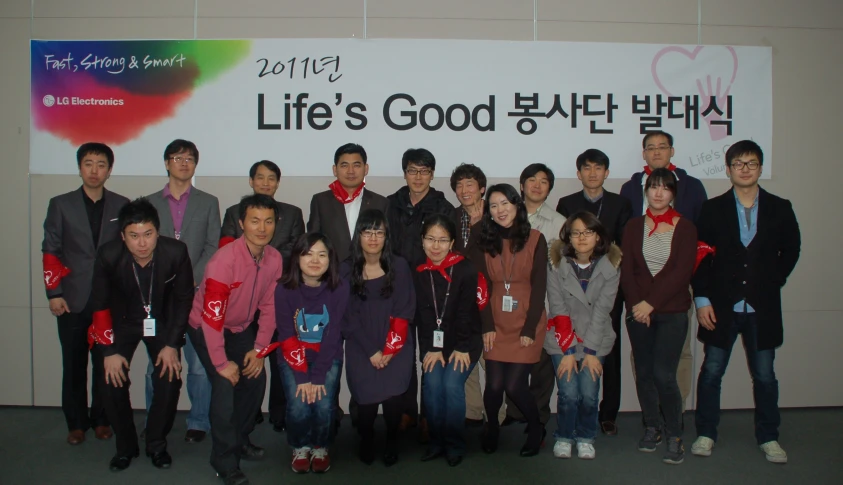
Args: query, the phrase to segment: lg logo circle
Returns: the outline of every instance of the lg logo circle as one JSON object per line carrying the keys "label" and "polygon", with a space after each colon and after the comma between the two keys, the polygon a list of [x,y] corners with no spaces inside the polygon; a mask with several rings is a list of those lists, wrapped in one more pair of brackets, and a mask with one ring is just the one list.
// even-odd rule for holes
{"label": "lg logo circle", "polygon": [[54,96],[50,95],[45,95],[42,100],[44,105],[47,107],[51,107],[55,105],[55,100]]}

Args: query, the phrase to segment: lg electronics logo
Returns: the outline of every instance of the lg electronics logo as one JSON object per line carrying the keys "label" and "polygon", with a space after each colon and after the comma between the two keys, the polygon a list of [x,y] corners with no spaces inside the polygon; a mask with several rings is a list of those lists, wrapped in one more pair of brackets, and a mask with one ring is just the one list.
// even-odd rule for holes
{"label": "lg electronics logo", "polygon": [[52,107],[56,105],[61,106],[122,106],[125,104],[123,99],[109,98],[82,98],[75,96],[70,97],[66,96],[57,98],[50,94],[43,96],[42,101],[45,107]]}
{"label": "lg electronics logo", "polygon": [[54,106],[55,102],[55,98],[51,95],[45,95],[42,100],[44,105],[47,107],[51,107]]}

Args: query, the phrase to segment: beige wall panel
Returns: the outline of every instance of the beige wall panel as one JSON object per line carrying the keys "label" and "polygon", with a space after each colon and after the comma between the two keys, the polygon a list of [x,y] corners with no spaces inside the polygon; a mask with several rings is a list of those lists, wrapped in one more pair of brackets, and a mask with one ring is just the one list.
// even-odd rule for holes
{"label": "beige wall panel", "polygon": [[31,12],[31,0],[3,0],[0,4],[0,18],[24,18],[29,19]]}
{"label": "beige wall panel", "polygon": [[294,0],[242,0],[238,1],[226,0],[198,0],[198,14],[199,18],[208,17],[233,18],[243,17],[250,18],[348,18],[354,18],[363,19],[363,1],[339,0],[310,0],[306,1]]}
{"label": "beige wall panel", "polygon": [[697,44],[697,25],[665,24],[581,22],[555,21],[539,21],[538,26],[538,39],[542,41],[604,42],[646,43],[669,44]]}
{"label": "beige wall panel", "polygon": [[180,39],[193,38],[193,18],[114,18],[107,19],[89,18],[35,18],[33,22],[32,39],[86,40],[109,39]]}
{"label": "beige wall panel", "polygon": [[32,327],[33,343],[32,350],[37,357],[34,361],[34,370],[33,381],[35,398],[34,405],[39,406],[61,406],[62,358],[57,329],[57,321],[46,306],[32,309]]}
{"label": "beige wall panel", "polygon": [[362,38],[364,29],[362,17],[358,18],[285,18],[273,17],[271,18],[199,18],[197,25],[197,37],[201,39],[277,38]]}
{"label": "beige wall panel", "polygon": [[31,339],[30,332],[30,309],[26,307],[16,307],[12,308],[3,306],[0,309],[0,319],[3,323],[3,345],[0,354],[0,366],[6,370],[0,389],[0,405],[32,405]]}
{"label": "beige wall panel", "polygon": [[424,2],[415,0],[368,0],[368,18],[410,18],[465,19],[532,20],[534,8],[533,1],[527,0],[429,0]]}
{"label": "beige wall panel", "polygon": [[471,20],[449,19],[404,19],[370,18],[368,22],[368,38],[402,38],[504,40],[533,40],[533,20]]}
{"label": "beige wall panel", "polygon": [[194,0],[86,0],[82,1],[56,0],[34,0],[34,17],[64,18],[83,17],[110,18],[132,17],[143,18],[157,17],[161,18],[184,17],[194,17]]}
{"label": "beige wall panel", "polygon": [[567,21],[641,23],[652,24],[691,24],[696,25],[698,20],[698,0],[649,0],[643,2],[616,0],[538,0],[538,20],[556,20]]}
{"label": "beige wall panel", "polygon": [[766,26],[796,28],[843,28],[843,2],[836,0],[806,0],[802,1],[784,0],[702,0],[702,24],[707,25],[740,26]]}

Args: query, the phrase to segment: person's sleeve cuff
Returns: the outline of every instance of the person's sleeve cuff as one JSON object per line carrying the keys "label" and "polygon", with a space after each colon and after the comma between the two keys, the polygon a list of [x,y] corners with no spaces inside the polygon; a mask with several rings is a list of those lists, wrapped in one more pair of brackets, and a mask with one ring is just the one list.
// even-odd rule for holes
{"label": "person's sleeve cuff", "polygon": [[694,300],[695,305],[697,309],[699,309],[707,306],[711,306],[711,301],[706,297],[695,297]]}

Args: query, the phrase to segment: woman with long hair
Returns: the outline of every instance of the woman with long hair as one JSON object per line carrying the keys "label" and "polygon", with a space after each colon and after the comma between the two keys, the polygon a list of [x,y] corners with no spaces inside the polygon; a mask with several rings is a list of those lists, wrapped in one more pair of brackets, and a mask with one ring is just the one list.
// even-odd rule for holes
{"label": "woman with long hair", "polygon": [[286,422],[288,443],[293,449],[291,468],[297,473],[315,472],[324,473],[331,467],[328,449],[333,439],[334,401],[339,388],[342,371],[343,350],[340,323],[345,312],[349,297],[349,284],[339,277],[339,266],[333,245],[322,233],[314,232],[301,235],[295,242],[292,249],[288,272],[284,274],[276,288],[275,297],[276,324],[281,348],[278,364],[287,400]]}
{"label": "woman with long hair", "polygon": [[551,266],[548,274],[547,295],[549,306],[548,332],[543,346],[551,356],[557,377],[557,426],[553,451],[557,458],[570,458],[574,443],[580,459],[595,459],[594,443],[598,429],[598,399],[604,359],[612,350],[616,337],[610,318],[620,279],[621,250],[607,237],[607,231],[595,215],[587,211],[580,211],[570,215],[550,249]]}
{"label": "woman with long hair", "polygon": [[357,429],[361,439],[359,458],[368,465],[374,461],[374,423],[381,405],[387,428],[386,448],[383,454],[384,463],[389,467],[397,462],[397,437],[402,411],[401,396],[408,388],[415,357],[414,353],[415,341],[410,323],[414,316],[416,300],[410,271],[406,260],[392,253],[389,238],[389,227],[384,213],[378,210],[363,210],[358,217],[353,237],[351,259],[343,264],[341,274],[351,282],[351,296],[343,323],[343,334],[347,341],[346,348],[347,381],[353,400],[358,403]]}
{"label": "woman with long hair", "polygon": [[[528,423],[526,444],[521,449],[521,456],[533,456],[539,453],[544,431],[536,402],[529,390],[528,376],[532,365],[539,361],[546,330],[545,300],[548,250],[545,238],[539,231],[531,229],[524,203],[516,189],[507,183],[490,186],[486,193],[487,212],[483,217],[476,252],[470,259],[485,276],[489,287],[489,303],[481,313],[481,317],[486,367],[486,386],[483,400],[487,417],[497,416],[505,393],[524,415]],[[487,453],[495,452],[498,444],[499,424],[496,419],[489,419],[481,447]]]}
{"label": "woman with long hair", "polygon": [[436,214],[426,217],[421,229],[423,248],[427,259],[413,273],[417,299],[415,322],[418,331],[419,349],[424,375],[422,387],[431,442],[421,461],[429,461],[444,455],[450,466],[457,466],[462,460],[466,446],[464,436],[466,406],[465,397],[465,382],[479,359],[482,348],[480,319],[476,298],[478,275],[476,268],[467,258],[453,251],[457,230],[453,220],[444,215]]}

